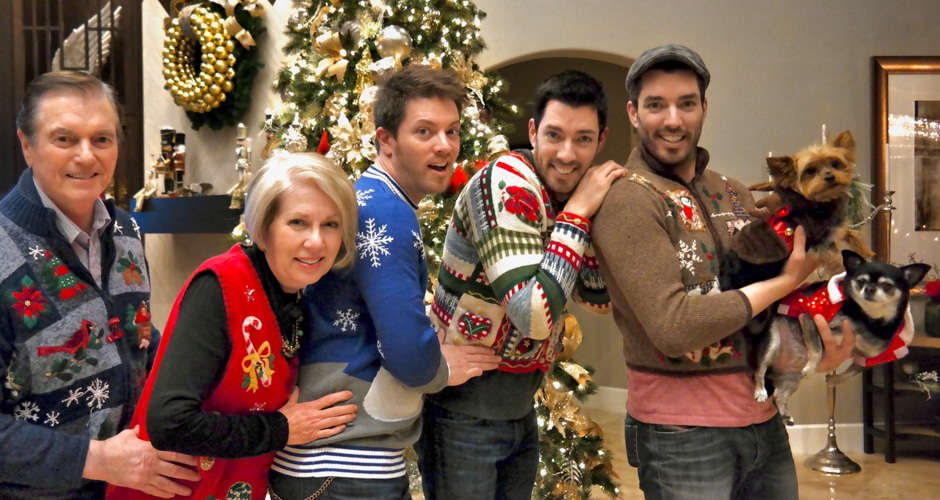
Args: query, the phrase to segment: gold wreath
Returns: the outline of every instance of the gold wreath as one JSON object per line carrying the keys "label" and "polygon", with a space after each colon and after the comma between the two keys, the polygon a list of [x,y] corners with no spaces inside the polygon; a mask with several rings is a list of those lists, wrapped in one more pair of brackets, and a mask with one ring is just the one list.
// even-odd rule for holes
{"label": "gold wreath", "polygon": [[[176,104],[188,111],[204,113],[216,108],[226,99],[226,94],[233,90],[234,67],[236,59],[233,53],[235,45],[228,34],[221,15],[201,4],[193,9],[183,9],[179,16],[172,19],[165,31],[163,54],[163,74],[166,80],[166,87],[173,97]],[[181,24],[181,20],[191,28],[192,33],[186,34]],[[199,57],[201,53],[201,63],[197,72],[196,66]]]}

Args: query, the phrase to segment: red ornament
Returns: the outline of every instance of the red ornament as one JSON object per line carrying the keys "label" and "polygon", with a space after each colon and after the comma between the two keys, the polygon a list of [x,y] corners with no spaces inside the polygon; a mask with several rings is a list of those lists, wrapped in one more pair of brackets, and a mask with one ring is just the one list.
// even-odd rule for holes
{"label": "red ornament", "polygon": [[940,302],[940,279],[928,281],[925,288],[925,294],[932,300],[936,302]]}
{"label": "red ornament", "polygon": [[330,149],[328,134],[325,129],[322,133],[320,141],[317,150],[317,154],[325,155]]}

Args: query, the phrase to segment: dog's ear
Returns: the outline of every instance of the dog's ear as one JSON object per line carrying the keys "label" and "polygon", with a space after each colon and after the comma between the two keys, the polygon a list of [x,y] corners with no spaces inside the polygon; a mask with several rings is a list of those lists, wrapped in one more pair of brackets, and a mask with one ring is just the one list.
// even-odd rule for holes
{"label": "dog's ear", "polygon": [[773,179],[776,186],[789,189],[794,187],[796,183],[797,178],[794,159],[783,155],[782,157],[770,157],[766,159],[769,173]]}
{"label": "dog's ear", "polygon": [[845,130],[838,135],[831,143],[833,146],[847,151],[846,156],[847,160],[851,163],[855,163],[855,155],[856,145],[854,138],[849,130]]}
{"label": "dog's ear", "polygon": [[905,266],[901,268],[904,278],[907,283],[909,288],[916,286],[930,270],[931,266],[921,263],[916,263]]}
{"label": "dog's ear", "polygon": [[860,255],[850,250],[842,250],[843,266],[849,275],[854,272],[855,268],[864,263],[865,261]]}

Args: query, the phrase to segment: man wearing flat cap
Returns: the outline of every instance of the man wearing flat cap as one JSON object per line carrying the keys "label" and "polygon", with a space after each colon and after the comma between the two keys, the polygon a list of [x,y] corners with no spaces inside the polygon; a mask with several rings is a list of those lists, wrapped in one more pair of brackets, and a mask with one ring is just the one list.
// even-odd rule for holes
{"label": "man wearing flat cap", "polygon": [[[719,257],[730,247],[733,235],[750,223],[754,201],[744,184],[710,170],[708,151],[697,146],[707,113],[706,91],[711,76],[700,55],[683,45],[666,45],[645,51],[632,65],[626,79],[628,115],[641,140],[627,161],[628,177],[614,184],[593,220],[593,237],[603,277],[608,285],[615,323],[622,333],[629,388],[625,429],[629,462],[638,468],[639,483],[647,498],[798,498],[796,475],[786,429],[772,401],[756,402],[743,329],[750,319],[798,286],[814,267],[805,256],[803,230],[797,229],[793,253],[779,276],[735,290],[718,290]],[[828,349],[823,368],[831,370],[850,355],[843,350]],[[827,349],[833,345],[827,328]]]}

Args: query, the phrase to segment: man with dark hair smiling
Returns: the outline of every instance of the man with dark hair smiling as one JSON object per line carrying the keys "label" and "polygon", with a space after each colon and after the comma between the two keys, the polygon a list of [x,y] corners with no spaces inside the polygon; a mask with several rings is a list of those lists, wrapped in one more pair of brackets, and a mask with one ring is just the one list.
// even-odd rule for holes
{"label": "man with dark hair smiling", "polygon": [[608,301],[591,248],[591,218],[614,180],[625,173],[614,161],[591,167],[607,136],[607,99],[600,82],[583,72],[567,71],[548,78],[536,90],[534,115],[528,126],[532,150],[521,150],[499,157],[475,174],[458,198],[446,240],[438,286],[432,306],[432,321],[446,331],[446,344],[491,346],[503,357],[498,370],[429,396],[424,410],[425,427],[417,447],[426,499],[475,498],[530,499],[539,460],[538,433],[533,398],[557,352],[564,327],[563,316],[570,300],[600,312],[608,312]]}
{"label": "man with dark hair smiling", "polygon": [[[745,185],[709,169],[709,153],[698,145],[708,108],[705,93],[711,76],[699,54],[681,45],[667,45],[645,51],[631,66],[625,82],[630,97],[626,111],[641,140],[626,163],[630,175],[613,186],[594,219],[596,249],[613,308],[614,320],[622,334],[629,389],[625,430],[629,462],[638,467],[640,486],[648,499],[702,498],[717,499],[798,499],[796,474],[786,430],[772,400],[756,402],[744,328],[751,318],[797,287],[816,266],[805,257],[803,229],[795,229],[793,252],[779,276],[727,292],[718,289],[718,262],[742,227],[777,238],[766,222],[749,218],[755,203]],[[843,344],[837,347],[823,318],[816,319],[827,349],[818,371],[832,370],[851,355],[854,338],[848,330]]]}

